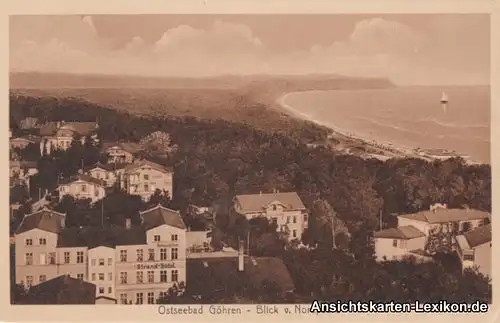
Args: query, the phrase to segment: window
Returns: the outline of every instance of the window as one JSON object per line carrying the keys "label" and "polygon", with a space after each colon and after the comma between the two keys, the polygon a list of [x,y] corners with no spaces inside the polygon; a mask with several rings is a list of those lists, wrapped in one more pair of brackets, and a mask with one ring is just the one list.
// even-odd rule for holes
{"label": "window", "polygon": [[145,192],[149,192],[149,185],[148,184],[144,184],[144,190]]}
{"label": "window", "polygon": [[100,287],[99,290],[99,294],[104,294],[104,287]]}
{"label": "window", "polygon": [[178,270],[172,270],[171,275],[171,279],[173,282],[177,282],[178,280]]}
{"label": "window", "polygon": [[178,259],[178,249],[176,248],[172,248],[171,253],[171,259],[174,260]]}
{"label": "window", "polygon": [[167,260],[167,248],[161,248],[160,251],[160,260]]}
{"label": "window", "polygon": [[272,224],[277,226],[277,219],[278,218],[275,217],[271,218]]}
{"label": "window", "polygon": [[126,262],[127,260],[127,250],[121,250],[120,253],[120,261],[122,262]]}
{"label": "window", "polygon": [[155,300],[154,297],[154,292],[148,292],[147,296],[148,298],[148,304],[154,304]]}
{"label": "window", "polygon": [[167,292],[159,292],[159,298],[162,299],[166,297],[167,297]]}
{"label": "window", "polygon": [[108,180],[109,178],[109,174],[107,171],[105,174],[105,179]]}
{"label": "window", "polygon": [[136,304],[143,304],[143,293],[136,293]]}
{"label": "window", "polygon": [[77,275],[77,279],[82,280],[83,280],[84,276],[85,275],[80,273],[78,274]]}
{"label": "window", "polygon": [[97,186],[94,186],[94,193],[95,197],[98,197],[99,195],[99,190]]}
{"label": "window", "polygon": [[464,255],[464,261],[474,261],[474,255]]}
{"label": "window", "polygon": [[108,258],[108,266],[111,266],[112,264],[112,258]]}
{"label": "window", "polygon": [[39,244],[42,245],[46,245],[46,239],[44,238],[40,238],[39,240]]}
{"label": "window", "polygon": [[102,258],[103,259],[99,259],[99,266],[104,266],[105,262],[106,261]]}
{"label": "window", "polygon": [[293,230],[292,233],[293,238],[296,238],[297,236],[297,230]]}
{"label": "window", "polygon": [[137,262],[142,262],[143,260],[143,250],[141,249],[137,249]]}
{"label": "window", "polygon": [[96,279],[96,274],[94,273],[92,273],[92,281],[95,281]]}
{"label": "window", "polygon": [[112,287],[108,287],[108,294],[112,294]]}
{"label": "window", "polygon": [[137,274],[136,279],[137,283],[143,283],[143,273],[142,271],[138,271]]}
{"label": "window", "polygon": [[401,240],[400,243],[400,248],[405,249],[407,248],[407,241],[405,240]]}
{"label": "window", "polygon": [[32,239],[26,239],[26,246],[30,246],[34,244],[33,243]]}
{"label": "window", "polygon": [[287,216],[286,221],[287,224],[290,223],[290,216]]}
{"label": "window", "polygon": [[274,204],[272,207],[273,211],[276,211],[277,210],[277,206]]}
{"label": "window", "polygon": [[127,301],[127,294],[123,293],[121,294],[120,295],[120,302],[121,304],[125,304],[129,303]]}
{"label": "window", "polygon": [[39,282],[42,283],[46,281],[46,275],[40,275],[39,278]]}
{"label": "window", "polygon": [[153,249],[149,249],[148,252],[148,261],[154,261],[155,259],[155,250]]}
{"label": "window", "polygon": [[49,258],[49,264],[56,264],[56,253],[54,252],[49,252],[48,256]]}
{"label": "window", "polygon": [[149,175],[148,174],[144,174],[144,179],[145,181],[149,180]]}
{"label": "window", "polygon": [[147,272],[148,278],[148,283],[154,283],[154,271],[149,271]]}
{"label": "window", "polygon": [[121,272],[120,275],[120,283],[123,284],[127,284],[127,272]]}
{"label": "window", "polygon": [[104,273],[99,273],[99,279],[100,281],[104,281],[105,280],[105,276]]}
{"label": "window", "polygon": [[306,214],[304,214],[303,219],[306,224],[308,221],[308,215]]}
{"label": "window", "polygon": [[94,266],[96,266],[96,259],[92,259],[91,261],[91,265]]}
{"label": "window", "polygon": [[393,247],[397,247],[398,243],[397,245],[397,240],[396,239],[392,241],[394,242],[392,243]]}
{"label": "window", "polygon": [[113,277],[111,276],[113,276],[112,273],[108,273],[108,281],[112,281]]}
{"label": "window", "polygon": [[33,284],[33,277],[31,276],[26,276],[26,285],[28,288],[32,286]]}
{"label": "window", "polygon": [[25,258],[25,264],[28,265],[32,265],[33,263],[33,254],[31,253],[26,253]]}
{"label": "window", "polygon": [[297,223],[297,218],[295,215],[293,218],[293,223]]}
{"label": "window", "polygon": [[81,185],[81,192],[86,192],[86,185]]}
{"label": "window", "polygon": [[64,252],[64,262],[65,264],[69,264],[70,262],[70,252]]}
{"label": "window", "polygon": [[166,270],[162,270],[161,272],[160,270],[160,282],[167,282],[167,272]]}
{"label": "window", "polygon": [[82,263],[84,262],[83,251],[78,251],[77,254],[77,263]]}
{"label": "window", "polygon": [[160,240],[160,235],[155,235],[154,237],[154,241],[157,242],[161,241]]}
{"label": "window", "polygon": [[45,265],[46,263],[46,255],[45,253],[41,253],[40,256],[40,260],[39,264],[41,265]]}
{"label": "window", "polygon": [[177,234],[173,234],[171,237],[171,240],[174,241],[178,241],[178,235]]}

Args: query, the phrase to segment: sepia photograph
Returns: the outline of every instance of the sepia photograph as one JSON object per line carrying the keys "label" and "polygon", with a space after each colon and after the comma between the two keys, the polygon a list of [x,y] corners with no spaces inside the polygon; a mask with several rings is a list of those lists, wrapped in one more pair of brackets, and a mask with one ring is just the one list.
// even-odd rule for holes
{"label": "sepia photograph", "polygon": [[228,314],[223,305],[257,305],[257,313],[272,314],[279,304],[309,304],[291,311],[322,312],[373,311],[358,304],[459,304],[462,311],[475,311],[471,304],[492,304],[492,213],[490,61],[490,15],[477,13],[326,14],[73,14],[9,16],[9,173],[10,303],[14,305],[69,305],[73,304],[161,305],[159,314],[176,314],[180,309],[166,305],[190,305],[187,314]]}

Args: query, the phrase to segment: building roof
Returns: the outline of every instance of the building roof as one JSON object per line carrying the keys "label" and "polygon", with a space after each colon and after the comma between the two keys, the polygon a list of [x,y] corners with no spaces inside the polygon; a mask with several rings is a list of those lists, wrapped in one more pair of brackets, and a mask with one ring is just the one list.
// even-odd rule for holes
{"label": "building roof", "polygon": [[235,196],[235,201],[241,206],[241,210],[243,213],[260,212],[270,204],[274,202],[277,202],[283,205],[286,209],[293,210],[302,210],[306,208],[296,192],[285,192],[283,193],[277,192],[275,193],[249,194],[243,195],[239,195]]}
{"label": "building roof", "polygon": [[106,186],[106,182],[104,180],[95,178],[89,175],[85,174],[80,174],[78,175],[73,177],[61,179],[59,183],[60,185],[64,185],[76,182],[77,181],[82,181],[105,187]]}
{"label": "building roof", "polygon": [[95,304],[96,285],[82,280],[73,278],[68,275],[63,275],[31,287],[23,303],[30,304]]}
{"label": "building roof", "polygon": [[406,239],[404,240],[412,239],[425,236],[425,234],[413,226],[404,226],[396,228],[390,228],[380,231],[374,232],[374,238],[400,239]]}
{"label": "building roof", "polygon": [[138,143],[132,142],[105,142],[104,141],[102,150],[108,150],[108,149],[116,146],[123,150],[132,154],[134,154],[140,152],[144,150],[144,147]]}
{"label": "building roof", "polygon": [[58,130],[62,128],[69,129],[83,136],[88,135],[96,131],[98,127],[97,123],[93,122],[49,122],[40,127],[40,136],[52,136],[56,134]]}
{"label": "building roof", "polygon": [[113,171],[121,169],[123,169],[130,164],[122,163],[105,163],[107,164],[99,163],[99,162],[89,167],[87,167],[86,166],[85,171],[89,171],[100,168],[101,169],[108,171]]}
{"label": "building roof", "polygon": [[159,204],[154,207],[139,213],[142,219],[144,228],[147,230],[163,225],[167,225],[175,227],[182,229],[186,229],[186,226],[181,216],[179,211],[172,210],[164,207]]}
{"label": "building roof", "polygon": [[259,289],[265,288],[263,285],[268,283],[273,284],[277,288],[279,292],[287,292],[295,290],[294,283],[286,266],[280,258],[272,257],[244,257],[244,269],[242,272],[238,271],[238,256],[233,257],[207,258],[191,258],[186,260],[188,288],[190,294],[202,294],[206,292],[220,291],[226,288],[236,291],[249,287]]}
{"label": "building roof", "polygon": [[66,247],[87,247],[90,249],[101,246],[112,247],[130,245],[143,245],[147,243],[146,232],[142,226],[133,226],[127,229],[127,228],[115,226],[116,227],[105,228],[97,227],[67,228],[61,231],[58,236],[57,247],[65,248]]}
{"label": "building roof", "polygon": [[148,160],[142,160],[132,163],[125,167],[125,171],[126,173],[134,171],[139,168],[145,167],[149,167],[157,170],[164,173],[172,173],[173,171],[172,167],[167,167],[150,161]]}
{"label": "building roof", "polygon": [[397,216],[402,218],[425,222],[432,224],[439,223],[445,223],[463,221],[479,220],[484,219],[489,217],[489,213],[482,211],[470,209],[444,209],[440,208],[433,211],[429,210],[427,211],[423,211],[411,214],[401,215]]}
{"label": "building roof", "polygon": [[10,138],[10,142],[17,141],[23,141],[32,143],[36,143],[39,139],[39,138],[32,136],[22,136],[18,137]]}
{"label": "building roof", "polygon": [[492,229],[491,224],[487,224],[489,225],[484,225],[477,228],[473,230],[467,232],[463,234],[470,248],[474,248],[481,245],[492,241]]}
{"label": "building roof", "polygon": [[20,234],[34,229],[38,229],[58,234],[61,231],[64,224],[64,221],[66,214],[61,213],[51,210],[46,207],[42,208],[42,209],[30,214],[26,214],[21,223],[16,231],[16,234]]}

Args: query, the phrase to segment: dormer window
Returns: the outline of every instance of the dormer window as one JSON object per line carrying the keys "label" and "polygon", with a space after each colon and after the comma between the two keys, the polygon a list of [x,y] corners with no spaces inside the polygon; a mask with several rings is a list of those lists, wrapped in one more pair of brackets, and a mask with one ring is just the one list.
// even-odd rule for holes
{"label": "dormer window", "polygon": [[274,203],[272,206],[273,211],[276,211],[277,209],[277,207]]}

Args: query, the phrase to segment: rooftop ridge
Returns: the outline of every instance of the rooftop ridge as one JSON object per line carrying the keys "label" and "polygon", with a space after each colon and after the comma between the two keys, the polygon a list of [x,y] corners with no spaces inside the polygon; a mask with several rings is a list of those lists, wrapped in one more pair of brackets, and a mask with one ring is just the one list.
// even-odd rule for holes
{"label": "rooftop ridge", "polygon": [[56,215],[66,216],[67,213],[61,213],[56,211],[49,208],[45,205],[42,208],[36,211],[25,215],[25,217],[37,214],[43,212],[48,212],[58,214]]}
{"label": "rooftop ridge", "polygon": [[180,215],[180,211],[179,210],[175,210],[162,206],[161,203],[158,203],[157,205],[150,208],[146,210],[138,212],[141,214],[147,213],[160,208],[171,212],[176,213]]}

